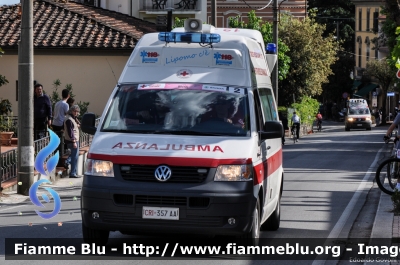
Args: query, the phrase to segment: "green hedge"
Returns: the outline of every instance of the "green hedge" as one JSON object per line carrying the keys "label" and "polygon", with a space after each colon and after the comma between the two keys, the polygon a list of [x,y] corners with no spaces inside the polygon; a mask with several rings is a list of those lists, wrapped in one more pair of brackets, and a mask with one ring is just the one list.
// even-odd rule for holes
{"label": "green hedge", "polygon": [[296,111],[300,117],[302,125],[303,124],[305,124],[312,125],[315,119],[316,114],[318,113],[319,105],[318,101],[309,97],[303,97],[300,103],[293,103],[292,106]]}

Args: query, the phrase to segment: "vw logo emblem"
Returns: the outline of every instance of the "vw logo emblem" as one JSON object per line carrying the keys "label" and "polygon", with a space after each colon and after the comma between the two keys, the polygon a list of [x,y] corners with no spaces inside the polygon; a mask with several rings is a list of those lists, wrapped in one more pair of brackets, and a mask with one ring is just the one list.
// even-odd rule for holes
{"label": "vw logo emblem", "polygon": [[161,166],[157,167],[154,174],[156,179],[159,181],[164,182],[170,179],[172,173],[171,169],[167,166]]}

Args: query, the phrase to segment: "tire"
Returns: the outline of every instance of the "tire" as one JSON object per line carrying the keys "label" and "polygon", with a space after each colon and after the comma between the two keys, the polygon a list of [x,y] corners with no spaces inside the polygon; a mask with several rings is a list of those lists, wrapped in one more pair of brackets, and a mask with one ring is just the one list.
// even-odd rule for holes
{"label": "tire", "polygon": [[371,127],[367,127],[369,128],[366,128],[366,130],[371,130]]}
{"label": "tire", "polygon": [[260,234],[260,205],[258,197],[257,200],[255,208],[253,212],[253,221],[251,230],[247,233],[242,236],[242,238],[246,239],[250,239],[259,238]]}
{"label": "tire", "polygon": [[99,245],[103,245],[103,246],[107,244],[109,237],[109,231],[93,229],[87,227],[82,223],[82,229],[83,239],[85,243],[95,243]]}
{"label": "tire", "polygon": [[345,127],[345,131],[350,131],[350,128],[349,127]]}
{"label": "tire", "polygon": [[261,230],[271,231],[275,231],[279,229],[280,225],[280,218],[281,194],[278,199],[277,205],[274,212],[271,215],[261,226]]}
{"label": "tire", "polygon": [[397,180],[400,176],[400,159],[396,158],[389,158],[381,163],[377,169],[375,177],[376,182],[380,189],[385,193],[389,195],[391,195],[394,193],[397,182]]}

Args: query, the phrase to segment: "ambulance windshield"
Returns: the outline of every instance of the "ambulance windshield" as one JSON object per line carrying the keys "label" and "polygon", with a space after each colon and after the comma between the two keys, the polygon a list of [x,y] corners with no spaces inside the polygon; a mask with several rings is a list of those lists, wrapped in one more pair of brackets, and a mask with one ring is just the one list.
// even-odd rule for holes
{"label": "ambulance windshield", "polygon": [[172,134],[193,135],[250,136],[249,115],[246,89],[214,85],[192,84],[179,84],[161,83],[159,84],[146,84],[124,85],[120,87],[113,100],[102,125],[102,131],[137,133]]}

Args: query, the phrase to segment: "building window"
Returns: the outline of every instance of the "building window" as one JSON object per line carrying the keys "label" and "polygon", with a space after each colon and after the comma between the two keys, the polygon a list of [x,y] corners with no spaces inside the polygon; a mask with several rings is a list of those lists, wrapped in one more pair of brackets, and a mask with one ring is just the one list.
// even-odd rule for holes
{"label": "building window", "polygon": [[379,9],[375,9],[375,11],[373,15],[373,28],[374,32],[378,32],[378,23],[379,13]]}
{"label": "building window", "polygon": [[362,55],[362,44],[361,37],[358,37],[357,40],[358,44],[359,42],[358,49],[358,55],[357,53],[358,59],[358,67],[362,68],[361,67],[362,59],[361,61]]}
{"label": "building window", "polygon": [[358,22],[359,26],[358,24],[359,31],[362,31],[362,10],[360,7],[358,14],[359,13]]}
{"label": "building window", "polygon": [[367,36],[366,43],[366,61],[369,61],[370,53],[370,42],[368,37]]}
{"label": "building window", "polygon": [[368,8],[367,11],[366,26],[366,30],[369,31],[370,31],[370,8]]}

